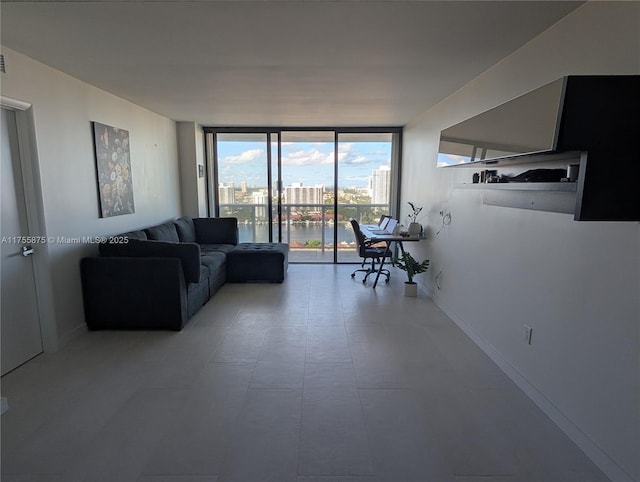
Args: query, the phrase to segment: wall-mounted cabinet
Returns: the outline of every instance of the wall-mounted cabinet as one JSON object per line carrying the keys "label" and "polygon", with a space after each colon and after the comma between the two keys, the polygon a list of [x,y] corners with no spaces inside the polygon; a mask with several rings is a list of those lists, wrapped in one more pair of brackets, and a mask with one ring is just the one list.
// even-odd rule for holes
{"label": "wall-mounted cabinet", "polygon": [[[560,212],[572,212],[575,220],[612,221],[640,221],[640,190],[637,186],[640,176],[640,76],[620,76],[570,76],[560,79],[442,131],[438,159],[438,167],[455,167],[468,166],[485,169],[522,164],[534,164],[540,168],[565,161],[565,167],[579,162],[579,176],[574,188],[550,189],[539,184],[507,188],[513,192],[529,192],[528,196],[544,199],[544,192],[576,190],[574,208],[569,211],[564,206]],[[526,207],[526,200],[519,201],[511,194],[513,207]],[[538,190],[542,195],[530,193]],[[538,201],[538,206],[546,204]]]}

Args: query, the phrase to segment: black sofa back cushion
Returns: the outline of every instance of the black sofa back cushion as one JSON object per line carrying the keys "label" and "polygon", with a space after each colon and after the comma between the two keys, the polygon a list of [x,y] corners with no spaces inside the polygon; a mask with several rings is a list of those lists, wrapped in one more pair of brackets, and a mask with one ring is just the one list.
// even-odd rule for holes
{"label": "black sofa back cushion", "polygon": [[135,231],[131,231],[117,236],[116,238],[138,239],[139,240],[147,240],[148,238],[144,230],[137,230]]}
{"label": "black sofa back cushion", "polygon": [[195,243],[175,243],[162,241],[130,239],[127,243],[115,244],[109,246],[112,248],[106,256],[123,257],[141,257],[164,258],[180,258],[186,282],[196,283],[200,281],[200,246]]}
{"label": "black sofa back cushion", "polygon": [[179,242],[180,240],[177,233],[176,226],[174,222],[169,222],[155,226],[145,229],[148,239],[152,240],[172,242]]}
{"label": "black sofa back cushion", "polygon": [[237,218],[230,218],[194,218],[193,221],[195,227],[197,242],[200,244],[225,244],[238,245],[238,231]]}
{"label": "black sofa back cushion", "polygon": [[183,242],[189,242],[193,243],[197,242],[196,239],[196,232],[193,220],[191,217],[184,216],[176,220],[175,223],[176,230],[180,241]]}
{"label": "black sofa back cushion", "polygon": [[98,245],[98,251],[101,256],[118,256],[118,247],[120,244],[127,243],[132,239],[139,240],[146,240],[148,239],[144,230],[137,230],[124,233],[114,236],[109,236],[108,240]]}

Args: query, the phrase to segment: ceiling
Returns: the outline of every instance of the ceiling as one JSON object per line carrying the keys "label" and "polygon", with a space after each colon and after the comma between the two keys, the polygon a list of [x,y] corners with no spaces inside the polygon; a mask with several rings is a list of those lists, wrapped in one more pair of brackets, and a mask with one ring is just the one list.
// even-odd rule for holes
{"label": "ceiling", "polygon": [[383,1],[379,0],[305,1],[206,1],[5,1],[0,4],[2,44],[93,85],[174,120],[219,126],[401,126],[461,87],[579,6],[581,2],[545,1]]}

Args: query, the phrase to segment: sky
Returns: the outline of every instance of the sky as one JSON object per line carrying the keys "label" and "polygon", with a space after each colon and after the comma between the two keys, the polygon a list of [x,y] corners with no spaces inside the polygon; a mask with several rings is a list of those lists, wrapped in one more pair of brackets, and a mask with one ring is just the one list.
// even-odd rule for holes
{"label": "sky", "polygon": [[[282,178],[284,186],[300,182],[305,186],[313,186],[321,184],[331,188],[334,184],[334,172],[333,168],[334,154],[334,142],[282,142]],[[246,181],[249,187],[266,187],[267,163],[266,142],[230,141],[218,141],[218,161],[219,165],[218,182],[226,184],[233,182],[235,186],[240,186],[242,181]],[[340,142],[338,146],[338,159],[339,187],[355,187],[366,188],[372,172],[384,165],[390,166],[391,150],[391,142]],[[277,151],[274,144],[272,159],[275,167]],[[274,167],[273,176],[277,180],[277,174]]]}

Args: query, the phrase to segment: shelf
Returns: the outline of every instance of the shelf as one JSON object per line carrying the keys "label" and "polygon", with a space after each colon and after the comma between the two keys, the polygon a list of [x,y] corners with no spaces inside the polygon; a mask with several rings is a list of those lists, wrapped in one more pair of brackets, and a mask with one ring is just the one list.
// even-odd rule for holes
{"label": "shelf", "polygon": [[486,189],[499,190],[522,191],[542,191],[577,192],[577,182],[537,182],[535,183],[465,183],[455,184],[455,189]]}
{"label": "shelf", "polygon": [[575,210],[577,191],[577,182],[548,182],[546,183],[481,183],[455,184],[455,189],[472,189],[484,191],[483,196],[483,204],[487,205],[570,214],[575,214]]}
{"label": "shelf", "polygon": [[[516,185],[465,185],[457,187],[480,190],[485,204],[573,213],[575,221],[640,221],[640,205],[637,184],[640,174],[636,137],[640,129],[637,100],[640,89],[640,75],[571,75],[555,81],[479,114],[441,131],[437,162],[439,168],[471,168],[477,171],[498,170],[504,166],[516,166],[508,172],[536,168],[566,168],[573,164],[580,164],[577,186]],[[476,159],[476,161],[458,163],[462,160]]]}
{"label": "shelf", "polygon": [[524,164],[534,164],[558,162],[571,163],[579,163],[583,151],[541,151],[497,158],[485,160],[477,160],[463,163],[444,166],[438,166],[445,169],[454,168],[491,168]]}

